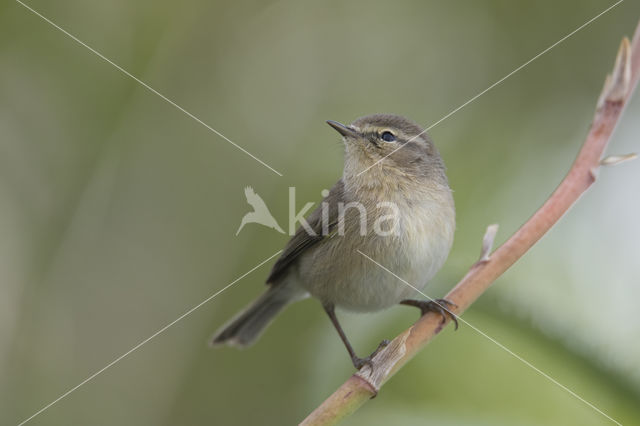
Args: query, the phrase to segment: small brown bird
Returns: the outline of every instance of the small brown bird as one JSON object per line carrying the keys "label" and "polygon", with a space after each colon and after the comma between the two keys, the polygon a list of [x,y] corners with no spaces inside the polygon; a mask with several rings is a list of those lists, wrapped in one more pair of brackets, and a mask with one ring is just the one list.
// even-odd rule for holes
{"label": "small brown bird", "polygon": [[267,279],[268,290],[215,334],[212,343],[245,346],[252,344],[277,313],[290,303],[311,296],[320,301],[346,346],[354,366],[359,369],[388,342],[384,340],[373,354],[363,359],[357,356],[341,327],[335,313],[335,308],[363,312],[376,311],[398,304],[416,306],[424,313],[432,310],[445,316],[445,308],[450,302],[440,299],[435,301],[413,300],[416,291],[364,256],[368,255],[421,291],[446,261],[452,244],[455,227],[455,209],[443,162],[436,148],[420,127],[406,118],[397,115],[377,114],[359,118],[348,126],[332,121],[326,122],[341,134],[345,145],[344,175],[331,189],[319,207],[314,210],[288,243]]}

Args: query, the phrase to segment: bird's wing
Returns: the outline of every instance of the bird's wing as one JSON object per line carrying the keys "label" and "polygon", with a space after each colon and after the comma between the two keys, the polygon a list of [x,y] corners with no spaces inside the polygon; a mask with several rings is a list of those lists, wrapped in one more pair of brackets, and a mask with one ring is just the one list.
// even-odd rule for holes
{"label": "bird's wing", "polygon": [[[289,241],[273,267],[266,281],[269,284],[276,284],[279,279],[302,253],[319,243],[329,236],[322,234],[322,203],[306,218],[307,222],[317,235],[310,235],[301,225],[297,230],[295,234]],[[344,185],[342,180],[339,180],[331,189],[328,196],[322,202],[328,204],[328,234],[330,234],[336,228],[338,221],[338,203],[344,200]]]}
{"label": "bird's wing", "polygon": [[249,186],[245,188],[245,194],[247,201],[247,203],[253,207],[255,211],[264,210],[269,211],[265,203],[261,197],[254,191],[252,187]]}

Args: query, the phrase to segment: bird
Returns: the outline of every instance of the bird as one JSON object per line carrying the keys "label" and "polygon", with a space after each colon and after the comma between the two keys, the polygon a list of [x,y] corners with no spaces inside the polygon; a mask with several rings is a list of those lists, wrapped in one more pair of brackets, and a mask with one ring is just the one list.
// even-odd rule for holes
{"label": "bird", "polygon": [[262,198],[255,192],[251,186],[247,186],[244,191],[247,203],[253,207],[254,211],[245,214],[242,219],[239,227],[236,233],[236,237],[240,233],[241,229],[248,223],[258,223],[273,229],[281,233],[286,233],[279,225],[269,210]]}
{"label": "bird", "polygon": [[[279,312],[291,303],[310,297],[318,300],[341,338],[356,369],[372,364],[372,358],[389,343],[384,339],[371,355],[359,358],[336,317],[336,309],[357,312],[376,312],[398,304],[418,307],[423,315],[428,312],[438,312],[444,322],[448,314],[457,325],[456,316],[448,309],[456,305],[444,299],[427,300],[415,299],[416,290],[421,291],[444,264],[452,247],[455,230],[455,207],[443,160],[432,141],[421,127],[409,119],[393,114],[375,114],[358,118],[349,125],[329,120],[328,124],[341,135],[344,146],[344,169],[341,177],[331,188],[328,194],[289,240],[266,279],[267,290],[252,303],[220,328],[211,339],[212,345],[248,346],[254,343]],[[393,275],[374,263],[372,259],[389,269]],[[411,284],[412,288],[396,278],[394,274]]]}

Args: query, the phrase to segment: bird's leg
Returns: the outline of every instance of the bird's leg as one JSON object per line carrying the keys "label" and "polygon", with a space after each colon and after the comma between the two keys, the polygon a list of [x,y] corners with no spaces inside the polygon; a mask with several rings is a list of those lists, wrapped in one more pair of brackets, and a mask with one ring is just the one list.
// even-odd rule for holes
{"label": "bird's leg", "polygon": [[458,306],[446,299],[424,300],[417,300],[407,299],[401,301],[400,304],[410,306],[418,307],[421,311],[421,315],[424,315],[429,312],[434,312],[440,314],[442,317],[442,323],[446,322],[445,321],[448,314],[453,322],[454,322],[456,331],[458,328],[458,323],[456,315],[451,312],[450,308],[454,308]]}
{"label": "bird's leg", "polygon": [[365,365],[372,367],[372,359],[378,352],[389,344],[389,340],[383,340],[372,354],[365,358],[360,358],[356,355],[354,350],[340,324],[335,313],[335,308],[333,304],[323,304],[324,309],[331,320],[346,348],[351,358],[354,367],[359,370]]}

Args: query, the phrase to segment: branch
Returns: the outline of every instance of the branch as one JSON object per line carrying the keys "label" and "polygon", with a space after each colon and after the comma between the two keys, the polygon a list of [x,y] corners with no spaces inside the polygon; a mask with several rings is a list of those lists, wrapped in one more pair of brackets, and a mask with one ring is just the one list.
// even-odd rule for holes
{"label": "branch", "polygon": [[[489,257],[496,229],[493,225],[487,229],[480,260],[474,264],[466,275],[445,297],[458,306],[450,310],[457,315],[461,314],[488,289],[491,284],[531,248],[562,216],[595,181],[600,166],[615,164],[633,158],[633,155],[607,157],[602,160],[602,155],[640,76],[640,23],[631,44],[626,37],[622,41],[612,74],[607,77],[590,130],[578,155],[567,175],[543,206],[512,236]],[[440,314],[428,313],[396,338],[373,358],[373,368],[365,367],[351,377],[303,421],[301,425],[324,425],[336,423],[356,410],[368,400],[375,397],[381,386],[440,332],[450,319],[443,323]]]}

